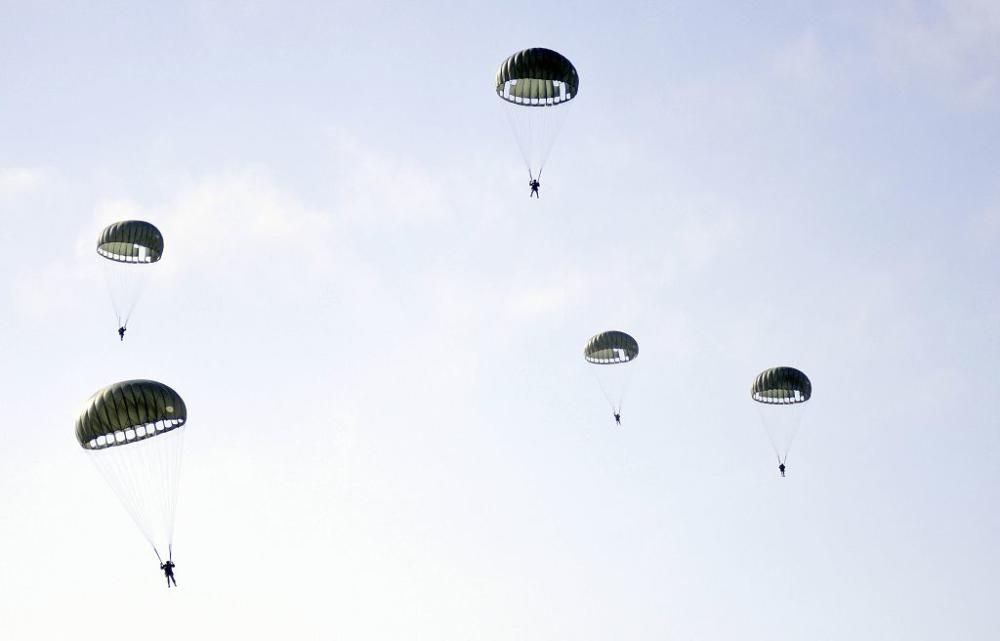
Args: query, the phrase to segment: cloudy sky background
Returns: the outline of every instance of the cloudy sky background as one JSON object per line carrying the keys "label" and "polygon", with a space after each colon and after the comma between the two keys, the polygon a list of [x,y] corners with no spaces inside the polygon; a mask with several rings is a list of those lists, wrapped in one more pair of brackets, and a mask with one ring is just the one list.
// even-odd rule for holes
{"label": "cloudy sky background", "polygon": [[[0,400],[7,430],[0,449],[0,636],[12,639],[238,638],[467,639],[991,639],[1000,625],[998,613],[1000,296],[1000,6],[988,0],[923,3],[766,3],[504,4],[253,3],[0,3]],[[105,384],[139,376],[162,380],[185,397],[190,415],[175,534],[178,588],[167,593],[150,549],[73,437],[72,423],[86,397]],[[540,200],[529,200],[522,160],[491,83],[498,62],[530,45],[561,50],[581,71],[580,93],[546,168]],[[127,217],[151,220],[163,231],[167,247],[121,344],[93,245],[102,226]],[[799,366],[813,379],[814,396],[782,481],[747,390],[757,371],[781,363]],[[580,352],[588,336],[612,327],[633,333],[641,347],[619,431]]]}

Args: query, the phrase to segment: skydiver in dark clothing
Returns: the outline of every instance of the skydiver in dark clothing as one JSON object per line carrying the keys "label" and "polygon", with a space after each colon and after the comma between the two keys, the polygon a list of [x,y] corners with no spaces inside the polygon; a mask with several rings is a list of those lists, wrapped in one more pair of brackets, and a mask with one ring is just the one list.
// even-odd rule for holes
{"label": "skydiver in dark clothing", "polygon": [[173,573],[173,569],[176,565],[169,559],[166,563],[161,563],[160,568],[164,573],[167,580],[167,585],[169,589],[171,581],[173,581],[173,584],[176,588],[176,580]]}
{"label": "skydiver in dark clothing", "polygon": [[532,179],[529,183],[531,190],[529,197],[533,197],[540,198],[538,190],[540,186],[540,182],[536,179],[532,178]]}
{"label": "skydiver in dark clothing", "polygon": [[124,325],[118,328],[118,333],[120,337],[120,340],[123,341],[126,330],[126,328]]}
{"label": "skydiver in dark clothing", "polygon": [[786,477],[785,476],[786,467],[784,463],[780,461],[778,468],[782,478]]}
{"label": "skydiver in dark clothing", "polygon": [[614,412],[614,417],[618,426],[622,425],[621,424],[621,418],[620,413],[616,412],[615,414]]}

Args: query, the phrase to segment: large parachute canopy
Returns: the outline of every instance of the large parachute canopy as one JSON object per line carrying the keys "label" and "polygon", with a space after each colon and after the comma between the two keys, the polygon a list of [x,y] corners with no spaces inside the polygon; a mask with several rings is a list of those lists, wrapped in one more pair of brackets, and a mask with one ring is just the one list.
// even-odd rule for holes
{"label": "large parachute canopy", "polygon": [[[638,344],[635,338],[622,331],[610,330],[592,336],[585,344],[583,352],[584,358],[588,363],[603,366],[594,370],[602,392],[617,420],[620,416],[624,397],[634,368],[624,366],[633,362],[638,356]],[[609,365],[613,367],[603,367]]]}
{"label": "large parachute canopy", "polygon": [[751,398],[758,403],[763,425],[779,463],[784,464],[802,421],[802,413],[806,402],[812,397],[812,383],[802,371],[792,367],[783,366],[770,368],[763,371],[755,378],[751,387]]}
{"label": "large parachute canopy", "polygon": [[161,435],[183,426],[187,419],[187,410],[183,400],[175,391],[164,384],[149,380],[130,380],[107,386],[92,395],[75,423],[75,431],[78,442],[85,449],[94,450],[125,445],[137,441]]}
{"label": "large parachute canopy", "polygon": [[184,428],[187,422],[187,408],[182,398],[167,385],[151,380],[127,380],[104,387],[91,396],[75,422],[76,440],[94,462],[159,557],[167,560],[171,555],[174,515],[182,449]]}
{"label": "large parachute canopy", "polygon": [[579,77],[577,71],[570,61],[558,52],[544,48],[531,48],[514,53],[501,63],[496,75],[495,90],[498,96],[505,104],[505,110],[531,176],[535,178],[539,177],[566,115],[566,105],[578,95]]}

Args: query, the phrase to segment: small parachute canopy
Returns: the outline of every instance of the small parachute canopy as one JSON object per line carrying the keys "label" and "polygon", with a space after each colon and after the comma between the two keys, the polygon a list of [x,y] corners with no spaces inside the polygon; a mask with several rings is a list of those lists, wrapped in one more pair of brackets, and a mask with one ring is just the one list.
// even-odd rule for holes
{"label": "small parachute canopy", "polygon": [[507,102],[525,106],[552,106],[566,102],[577,96],[579,81],[577,71],[569,60],[557,52],[544,48],[531,48],[514,53],[500,64],[496,77],[496,91],[498,96]]}
{"label": "small parachute canopy", "polygon": [[76,420],[75,427],[76,438],[83,449],[94,450],[121,446],[164,434],[183,426],[187,420],[187,411],[185,403],[175,391],[166,385],[152,380],[129,380],[107,386],[93,394]]}
{"label": "small parachute canopy", "polygon": [[111,261],[126,263],[153,263],[159,261],[162,255],[164,247],[163,237],[158,229],[151,223],[138,220],[129,220],[114,223],[106,227],[101,233],[97,242],[97,253]]}
{"label": "small parachute canopy", "polygon": [[761,403],[770,404],[788,405],[806,402],[810,399],[812,390],[811,382],[807,376],[799,370],[792,367],[774,367],[763,371],[754,380],[751,390],[751,395],[754,400]]}
{"label": "small parachute canopy", "polygon": [[633,361],[638,356],[638,342],[631,336],[621,331],[611,330],[592,336],[587,342],[584,349],[584,357],[589,363],[598,364],[612,364],[627,363]]}

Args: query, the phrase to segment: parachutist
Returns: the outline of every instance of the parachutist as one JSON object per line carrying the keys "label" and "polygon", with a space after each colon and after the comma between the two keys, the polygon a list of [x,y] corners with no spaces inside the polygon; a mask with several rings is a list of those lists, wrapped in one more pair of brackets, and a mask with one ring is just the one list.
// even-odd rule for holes
{"label": "parachutist", "polygon": [[146,379],[137,379],[118,382],[101,388],[88,399],[75,422],[74,430],[77,443],[89,455],[146,539],[168,583],[177,585],[172,557],[172,541],[178,477],[182,455],[183,436],[188,417],[186,404],[177,392],[163,383]]}
{"label": "parachutist", "polygon": [[176,565],[169,559],[166,563],[161,563],[160,568],[164,573],[166,577],[167,581],[167,585],[168,589],[172,580],[173,584],[176,588],[176,579],[174,578],[173,569]]}
{"label": "parachutist", "polygon": [[123,340],[125,328],[142,289],[142,285],[149,275],[149,266],[160,261],[164,247],[162,234],[152,223],[139,220],[127,220],[114,223],[104,228],[97,240],[96,251],[102,263],[108,267],[108,287],[115,316],[121,325],[119,329],[120,340]]}
{"label": "parachutist", "polygon": [[536,179],[532,179],[529,183],[531,190],[529,197],[533,197],[540,198],[538,190],[540,186],[540,182]]}
{"label": "parachutist", "polygon": [[766,369],[757,375],[751,387],[751,399],[772,409],[760,412],[764,428],[771,443],[780,474],[783,479],[786,475],[785,463],[800,422],[802,404],[808,402],[812,394],[812,384],[806,374],[793,367],[781,366]]}
{"label": "parachutist", "polygon": [[[627,385],[626,370],[621,369],[633,361],[638,355],[638,344],[634,337],[618,330],[610,330],[592,336],[584,346],[583,355],[587,362],[607,371],[598,375],[597,379],[617,426],[621,427],[621,412]],[[606,370],[610,366],[610,371]]]}
{"label": "parachutist", "polygon": [[578,97],[579,77],[577,70],[565,56],[550,49],[538,47],[518,51],[501,62],[496,75],[495,91],[498,98],[508,107],[504,110],[513,130],[533,184],[530,197],[539,197],[536,178],[540,181],[540,175],[545,165],[549,150],[555,140],[566,115],[567,104]]}

